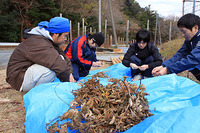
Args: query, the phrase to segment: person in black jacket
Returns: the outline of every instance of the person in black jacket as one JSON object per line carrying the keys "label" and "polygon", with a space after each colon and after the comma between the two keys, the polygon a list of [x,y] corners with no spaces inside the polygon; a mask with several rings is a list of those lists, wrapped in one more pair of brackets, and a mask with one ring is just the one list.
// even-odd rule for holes
{"label": "person in black jacket", "polygon": [[159,52],[157,47],[151,42],[150,41],[150,32],[146,30],[142,29],[141,30],[137,32],[136,37],[136,43],[135,41],[132,45],[131,43],[130,46],[127,52],[126,52],[122,61],[122,64],[127,67],[131,67],[131,74],[133,78],[133,80],[138,80],[142,78],[143,75],[143,78],[151,77],[153,76],[151,72],[154,67],[159,66],[162,64],[162,58],[160,53]]}

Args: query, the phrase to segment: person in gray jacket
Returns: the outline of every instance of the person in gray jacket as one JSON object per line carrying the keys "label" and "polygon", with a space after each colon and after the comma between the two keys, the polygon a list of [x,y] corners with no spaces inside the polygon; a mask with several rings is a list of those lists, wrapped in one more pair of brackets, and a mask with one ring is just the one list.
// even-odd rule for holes
{"label": "person in gray jacket", "polygon": [[72,75],[72,68],[70,60],[67,58],[62,50],[59,46],[61,44],[66,40],[68,35],[70,31],[70,27],[69,20],[65,18],[59,17],[55,17],[48,21],[43,21],[39,23],[37,27],[36,27],[31,30],[26,34],[28,38],[21,42],[17,47],[12,54],[8,63],[7,70],[7,75],[6,80],[14,89],[22,91],[28,91],[37,85],[51,82],[58,78],[63,82],[75,82],[75,81]]}

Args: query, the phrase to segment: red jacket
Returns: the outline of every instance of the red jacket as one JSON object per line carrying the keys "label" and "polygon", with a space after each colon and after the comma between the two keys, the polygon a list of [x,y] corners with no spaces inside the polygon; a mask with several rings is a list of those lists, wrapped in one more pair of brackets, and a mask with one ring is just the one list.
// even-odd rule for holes
{"label": "red jacket", "polygon": [[[82,36],[78,37],[69,43],[64,52],[69,59],[70,59],[72,63],[76,63],[81,66],[82,66],[88,70],[91,68],[93,61],[97,61],[95,51],[97,50],[94,48],[90,48],[88,42],[88,36],[91,34],[89,34]],[[91,57],[92,55],[92,60],[91,58],[87,58],[87,57]]]}

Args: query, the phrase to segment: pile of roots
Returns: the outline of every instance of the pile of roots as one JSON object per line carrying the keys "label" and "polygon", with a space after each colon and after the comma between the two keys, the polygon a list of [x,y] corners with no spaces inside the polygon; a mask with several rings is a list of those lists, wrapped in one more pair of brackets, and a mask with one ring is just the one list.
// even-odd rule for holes
{"label": "pile of roots", "polygon": [[[95,132],[102,133],[111,132],[109,133],[116,132],[121,132],[126,130],[139,123],[146,118],[154,114],[150,113],[148,102],[145,96],[147,95],[145,86],[141,85],[137,86],[136,84],[132,84],[126,81],[126,76],[122,79],[109,79],[109,82],[107,86],[103,86],[100,82],[98,78],[93,76],[92,79],[88,79],[88,81],[81,85],[83,86],[77,90],[73,91],[73,94],[76,98],[71,102],[71,106],[69,110],[61,116],[59,120],[50,126],[49,125],[47,130],[51,133],[52,132],[67,132],[67,128],[70,127],[71,130],[76,130],[82,133],[91,133]],[[69,121],[63,124],[59,124],[59,121],[67,120]]]}

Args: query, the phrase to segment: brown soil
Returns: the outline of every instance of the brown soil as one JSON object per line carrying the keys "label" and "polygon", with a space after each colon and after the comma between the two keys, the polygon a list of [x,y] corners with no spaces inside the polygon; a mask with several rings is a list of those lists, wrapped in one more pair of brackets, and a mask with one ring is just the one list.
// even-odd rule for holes
{"label": "brown soil", "polygon": [[15,132],[20,133],[26,132],[25,131],[24,123],[25,121],[25,112],[23,98],[24,93],[17,91],[11,88],[11,86],[5,81],[6,73],[6,69],[1,69],[3,70],[0,70],[0,109],[0,120],[1,118],[0,125],[0,132],[11,133]]}

